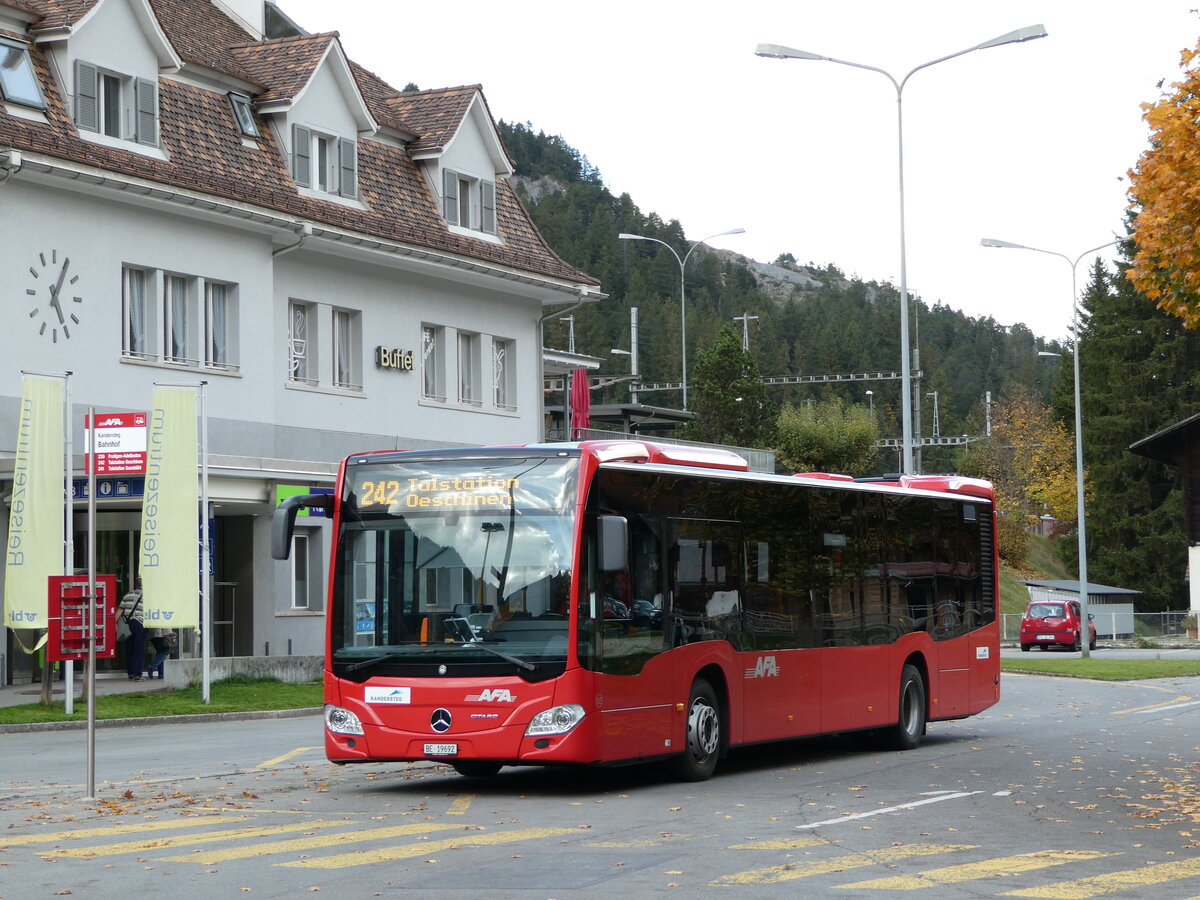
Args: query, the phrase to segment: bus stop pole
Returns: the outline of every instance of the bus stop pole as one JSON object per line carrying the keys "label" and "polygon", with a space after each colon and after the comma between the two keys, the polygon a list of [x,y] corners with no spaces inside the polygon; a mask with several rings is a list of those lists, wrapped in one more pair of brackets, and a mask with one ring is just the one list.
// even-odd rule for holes
{"label": "bus stop pole", "polygon": [[87,791],[85,799],[95,800],[95,687],[96,665],[96,572],[97,558],[96,535],[95,432],[95,407],[89,407],[89,422],[92,426],[88,438],[88,457],[90,461],[87,476],[87,543],[88,565],[88,622],[87,639],[88,653],[86,679],[87,707]]}

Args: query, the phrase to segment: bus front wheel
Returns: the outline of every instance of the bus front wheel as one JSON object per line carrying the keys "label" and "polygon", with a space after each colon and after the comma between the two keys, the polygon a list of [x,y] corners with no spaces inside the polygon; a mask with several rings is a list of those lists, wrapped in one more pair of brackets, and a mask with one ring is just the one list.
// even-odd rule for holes
{"label": "bus front wheel", "polygon": [[902,750],[911,750],[918,746],[925,731],[926,717],[926,694],[924,682],[919,670],[911,665],[905,665],[901,674],[898,711],[899,719],[896,725],[885,731],[885,742],[891,749]]}
{"label": "bus front wheel", "polygon": [[710,778],[715,770],[720,751],[722,728],[719,704],[715,692],[709,682],[698,678],[692,685],[687,708],[687,729],[685,750],[676,762],[676,771],[682,781],[701,781]]}

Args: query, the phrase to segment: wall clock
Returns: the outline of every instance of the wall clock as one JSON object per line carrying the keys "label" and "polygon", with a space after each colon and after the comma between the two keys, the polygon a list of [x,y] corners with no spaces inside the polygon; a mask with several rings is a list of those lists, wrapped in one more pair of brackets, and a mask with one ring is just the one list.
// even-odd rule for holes
{"label": "wall clock", "polygon": [[28,268],[35,285],[26,289],[26,295],[35,298],[35,305],[30,309],[29,318],[39,321],[38,335],[49,334],[52,342],[57,343],[60,332],[64,339],[69,339],[73,328],[80,323],[75,306],[83,302],[82,296],[77,295],[75,286],[80,276],[72,271],[69,257],[53,249],[39,253],[37,261]]}

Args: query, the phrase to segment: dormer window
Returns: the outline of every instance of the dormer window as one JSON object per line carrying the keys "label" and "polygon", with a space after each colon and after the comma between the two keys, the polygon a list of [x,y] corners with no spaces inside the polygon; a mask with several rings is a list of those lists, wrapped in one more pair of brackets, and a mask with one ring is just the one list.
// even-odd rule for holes
{"label": "dormer window", "polygon": [[357,141],[321,132],[304,126],[293,125],[292,136],[293,178],[298,186],[350,198],[357,197],[356,171],[357,163]]}
{"label": "dormer window", "polygon": [[75,122],[81,131],[94,132],[122,140],[134,140],[138,143],[153,146],[157,146],[158,103],[156,82],[148,79],[137,78],[101,68],[81,60],[75,60]]}
{"label": "dormer window", "polygon": [[250,97],[231,91],[228,96],[235,120],[241,133],[247,137],[258,138],[260,134],[253,112]]}
{"label": "dormer window", "polygon": [[0,99],[17,104],[43,109],[45,106],[27,46],[0,38]]}
{"label": "dormer window", "polygon": [[446,168],[443,172],[443,214],[449,225],[496,235],[495,183]]}

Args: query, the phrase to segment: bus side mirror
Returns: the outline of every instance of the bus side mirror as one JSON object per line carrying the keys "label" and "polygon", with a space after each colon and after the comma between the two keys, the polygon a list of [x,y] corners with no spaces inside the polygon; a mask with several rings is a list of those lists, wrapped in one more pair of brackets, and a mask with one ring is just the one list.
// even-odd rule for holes
{"label": "bus side mirror", "polygon": [[324,509],[327,513],[332,510],[333,498],[331,494],[294,495],[283,500],[274,512],[272,524],[271,547],[272,557],[277,560],[288,560],[294,531],[296,515],[300,507]]}
{"label": "bus side mirror", "polygon": [[602,515],[597,518],[598,567],[601,572],[614,572],[623,571],[628,568],[628,522],[623,516]]}

